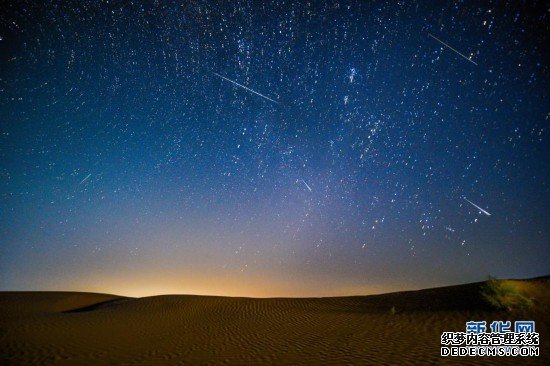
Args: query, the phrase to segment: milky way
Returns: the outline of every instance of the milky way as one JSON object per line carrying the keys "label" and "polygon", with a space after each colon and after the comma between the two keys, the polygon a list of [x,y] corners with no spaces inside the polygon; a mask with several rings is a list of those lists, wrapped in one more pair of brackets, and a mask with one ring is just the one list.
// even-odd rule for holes
{"label": "milky way", "polygon": [[140,295],[165,292],[260,296],[309,296],[370,293],[482,280],[488,277],[529,277],[549,274],[549,151],[548,5],[543,2],[419,2],[187,1],[183,2],[69,1],[9,1],[0,14],[0,213],[0,290],[78,290]]}

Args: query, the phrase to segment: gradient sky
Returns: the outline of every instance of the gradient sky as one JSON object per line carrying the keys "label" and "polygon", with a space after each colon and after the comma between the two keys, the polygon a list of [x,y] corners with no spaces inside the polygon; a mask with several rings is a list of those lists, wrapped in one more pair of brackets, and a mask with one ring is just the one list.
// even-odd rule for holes
{"label": "gradient sky", "polygon": [[404,2],[224,1],[146,2],[112,1],[7,1],[0,14],[0,290],[77,290],[140,296],[164,293],[185,293],[252,296],[318,296],[373,293],[478,281],[488,277],[530,277],[550,274],[549,166],[549,11],[547,2],[443,1]]}

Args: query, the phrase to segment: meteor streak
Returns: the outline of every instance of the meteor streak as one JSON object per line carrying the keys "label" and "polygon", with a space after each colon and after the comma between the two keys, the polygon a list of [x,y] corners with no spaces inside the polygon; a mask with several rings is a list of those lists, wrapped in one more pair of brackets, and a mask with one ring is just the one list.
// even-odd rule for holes
{"label": "meteor streak", "polygon": [[82,184],[90,178],[92,174],[91,173],[87,175],[79,184],[80,185]]}
{"label": "meteor streak", "polygon": [[439,39],[431,34],[429,32],[428,35],[436,40],[440,43],[447,47],[467,60],[477,66],[478,64],[469,58],[452,47]]}
{"label": "meteor streak", "polygon": [[274,103],[278,104],[280,103],[266,96],[247,87],[234,81],[223,76],[219,74],[214,72],[215,75],[223,79],[249,91],[257,95]]}
{"label": "meteor streak", "polygon": [[302,179],[301,180],[310,192],[312,192],[312,190],[308,184]]}
{"label": "meteor streak", "polygon": [[477,205],[472,202],[465,197],[464,198],[465,200],[475,207],[481,211],[479,212],[481,212],[488,216],[491,216],[491,214]]}

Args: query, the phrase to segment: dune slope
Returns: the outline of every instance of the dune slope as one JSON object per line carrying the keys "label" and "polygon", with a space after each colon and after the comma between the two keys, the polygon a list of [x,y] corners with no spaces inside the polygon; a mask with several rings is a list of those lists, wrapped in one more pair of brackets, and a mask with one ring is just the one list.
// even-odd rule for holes
{"label": "dune slope", "polygon": [[[252,364],[264,363],[279,364],[353,364],[400,365],[426,363],[435,364],[525,364],[550,364],[548,334],[550,327],[548,314],[550,294],[550,280],[546,277],[531,280],[515,281],[534,302],[533,308],[509,313],[493,311],[484,306],[479,295],[479,283],[441,288],[367,296],[324,298],[285,298],[263,299],[181,295],[128,298],[102,294],[57,292],[0,292],[0,364],[45,364],[95,365],[100,364]],[[536,358],[489,357],[465,358],[439,357],[440,336],[443,331],[463,331],[468,320],[517,320],[536,320],[537,331],[541,334],[540,356]],[[394,315],[390,310],[393,306],[396,310]]]}

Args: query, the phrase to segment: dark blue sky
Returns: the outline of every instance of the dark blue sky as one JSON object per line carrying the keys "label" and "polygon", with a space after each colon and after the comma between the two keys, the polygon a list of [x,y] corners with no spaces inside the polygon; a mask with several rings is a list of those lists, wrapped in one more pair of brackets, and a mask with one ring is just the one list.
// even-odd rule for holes
{"label": "dark blue sky", "polygon": [[549,274],[549,148],[548,5],[543,2],[364,2],[244,1],[138,2],[116,1],[8,2],[0,15],[0,216],[0,290],[82,290],[137,295],[169,292],[261,296],[308,296],[370,293],[482,280],[490,274],[500,277],[529,277]]}

